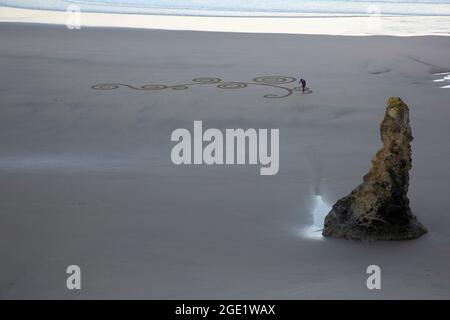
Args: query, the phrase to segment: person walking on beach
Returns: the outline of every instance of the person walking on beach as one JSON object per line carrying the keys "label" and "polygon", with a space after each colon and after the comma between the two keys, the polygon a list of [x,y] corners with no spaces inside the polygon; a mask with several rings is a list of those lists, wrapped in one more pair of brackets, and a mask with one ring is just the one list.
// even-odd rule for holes
{"label": "person walking on beach", "polygon": [[306,84],[306,79],[305,81],[302,77],[302,79],[300,79],[299,83],[301,86],[303,94],[305,92]]}

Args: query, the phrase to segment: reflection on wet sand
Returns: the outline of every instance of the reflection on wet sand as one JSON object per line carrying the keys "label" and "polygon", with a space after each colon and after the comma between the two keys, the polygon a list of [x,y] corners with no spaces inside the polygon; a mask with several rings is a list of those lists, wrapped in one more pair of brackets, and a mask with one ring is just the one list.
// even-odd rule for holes
{"label": "reflection on wet sand", "polygon": [[324,221],[325,217],[331,209],[331,207],[325,203],[320,195],[316,195],[315,200],[316,204],[312,212],[313,219],[313,223],[309,226],[306,227],[301,230],[301,236],[308,239],[313,239],[318,240],[323,239],[322,232],[324,225]]}

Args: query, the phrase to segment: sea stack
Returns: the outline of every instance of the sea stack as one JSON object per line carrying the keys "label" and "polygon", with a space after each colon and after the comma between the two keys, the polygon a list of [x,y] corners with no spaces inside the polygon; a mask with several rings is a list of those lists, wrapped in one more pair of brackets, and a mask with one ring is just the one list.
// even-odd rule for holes
{"label": "sea stack", "polygon": [[411,212],[407,195],[409,183],[409,171],[412,167],[411,160],[411,148],[410,143],[413,139],[409,122],[409,108],[400,98],[390,97],[387,103],[387,107],[384,118],[381,124],[381,138],[383,146],[375,155],[372,160],[372,166],[369,172],[364,176],[363,183],[357,187],[347,196],[337,201],[325,219],[323,235],[332,237],[366,241],[385,240],[400,240],[415,239],[426,233],[426,229]]}

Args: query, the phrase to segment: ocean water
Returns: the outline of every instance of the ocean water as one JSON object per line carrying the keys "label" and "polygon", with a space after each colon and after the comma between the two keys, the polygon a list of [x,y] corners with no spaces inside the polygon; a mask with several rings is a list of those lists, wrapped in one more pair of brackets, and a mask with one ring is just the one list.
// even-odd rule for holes
{"label": "ocean water", "polygon": [[51,10],[65,10],[71,5],[77,5],[82,11],[93,12],[109,12],[151,14],[195,15],[214,16],[266,16],[312,14],[326,14],[331,15],[335,14],[368,15],[378,14],[385,15],[431,15],[450,16],[450,0],[408,0],[404,1],[394,0],[371,1],[361,0],[32,0],[0,0],[0,5],[24,8],[29,8]]}

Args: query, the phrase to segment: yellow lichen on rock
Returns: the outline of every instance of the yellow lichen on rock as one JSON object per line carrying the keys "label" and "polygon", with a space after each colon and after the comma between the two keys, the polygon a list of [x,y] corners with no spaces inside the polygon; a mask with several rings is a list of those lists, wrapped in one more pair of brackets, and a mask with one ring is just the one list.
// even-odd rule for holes
{"label": "yellow lichen on rock", "polygon": [[416,238],[427,232],[425,228],[411,212],[407,195],[409,183],[409,171],[412,166],[410,143],[413,139],[409,122],[409,108],[399,97],[390,97],[387,102],[388,105],[380,129],[383,146],[372,159],[372,166],[368,173],[364,176],[363,183],[356,188],[347,196],[341,199],[335,204],[325,220],[323,235],[356,240],[402,240]]}

